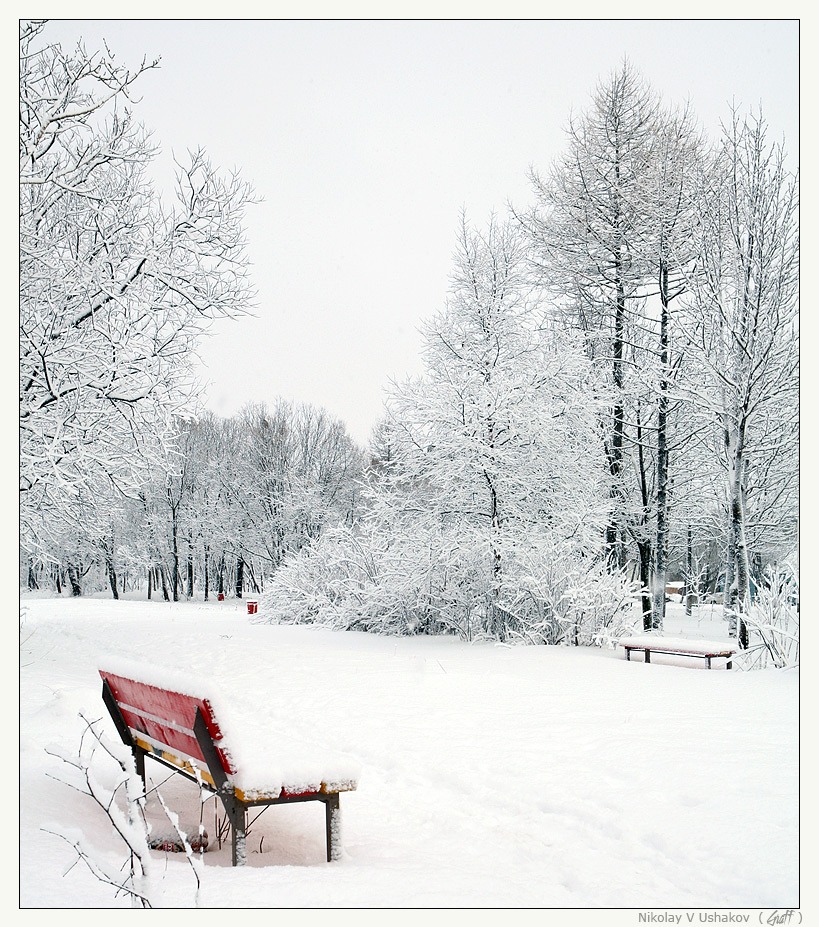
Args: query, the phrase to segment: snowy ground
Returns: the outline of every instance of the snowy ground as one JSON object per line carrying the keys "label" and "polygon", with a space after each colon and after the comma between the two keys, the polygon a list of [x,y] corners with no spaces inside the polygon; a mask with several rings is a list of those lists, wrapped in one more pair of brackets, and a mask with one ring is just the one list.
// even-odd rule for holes
{"label": "snowy ground", "polygon": [[[323,806],[315,802],[268,809],[251,829],[247,868],[231,868],[229,844],[207,851],[199,905],[208,908],[556,908],[568,909],[793,908],[799,905],[799,673],[794,671],[738,672],[625,661],[621,653],[589,649],[468,645],[452,639],[401,639],[250,623],[241,601],[178,603],[57,598],[22,594],[21,607],[20,740],[20,908],[104,908],[130,905],[78,864],[69,845],[45,831],[81,831],[100,858],[112,864],[125,860],[108,821],[89,799],[53,778],[65,778],[64,765],[45,750],[76,754],[83,726],[78,713],[105,720],[105,730],[116,737],[101,700],[97,668],[104,653],[210,677],[250,724],[304,737],[352,755],[363,769],[357,791],[342,795],[344,859],[325,862]],[[186,830],[195,831],[199,820],[198,789],[148,759],[148,771]],[[182,855],[158,853],[164,907],[194,907],[194,879]],[[726,639],[718,608],[708,606],[687,620],[679,605],[670,605],[666,630],[670,635]],[[213,840],[214,802],[205,803],[204,822]],[[159,821],[159,805],[154,801],[148,812]]]}

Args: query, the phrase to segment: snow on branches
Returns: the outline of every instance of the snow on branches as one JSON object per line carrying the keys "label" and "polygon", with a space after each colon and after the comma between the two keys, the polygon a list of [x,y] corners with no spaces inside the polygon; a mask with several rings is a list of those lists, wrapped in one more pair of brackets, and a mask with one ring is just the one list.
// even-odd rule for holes
{"label": "snow on branches", "polygon": [[188,362],[210,319],[246,312],[253,295],[248,276],[243,223],[244,208],[254,199],[250,187],[236,175],[219,176],[202,150],[190,153],[188,161],[178,165],[176,206],[167,208],[151,184],[149,169],[156,153],[146,132],[134,121],[130,106],[132,85],[154,62],[129,73],[107,51],[89,55],[81,45],[69,52],[43,41],[44,25],[38,22],[20,28],[20,348],[21,496],[24,534],[34,533],[33,512],[72,504],[81,495],[103,491],[128,492],[141,479],[134,466],[146,449],[144,435],[163,431],[167,417],[185,406],[194,390]]}

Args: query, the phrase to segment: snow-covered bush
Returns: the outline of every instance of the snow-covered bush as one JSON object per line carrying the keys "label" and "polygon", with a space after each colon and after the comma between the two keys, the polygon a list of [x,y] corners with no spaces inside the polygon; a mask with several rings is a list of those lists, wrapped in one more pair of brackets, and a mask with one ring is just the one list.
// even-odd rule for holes
{"label": "snow-covered bush", "polygon": [[764,668],[771,666],[778,668],[786,668],[799,665],[799,613],[798,602],[799,588],[794,572],[787,567],[780,567],[769,570],[763,583],[759,584],[757,594],[748,614],[744,616],[750,631],[750,645],[747,656],[741,664],[746,668]]}
{"label": "snow-covered bush", "polygon": [[519,568],[515,575],[514,602],[510,610],[518,619],[513,628],[513,635],[531,643],[559,643],[604,646],[610,644],[625,633],[631,633],[639,619],[634,607],[639,593],[638,585],[627,581],[623,574],[609,571],[601,561],[579,555],[577,551],[560,551],[542,542],[538,547],[518,551]]}
{"label": "snow-covered bush", "polygon": [[[270,581],[260,606],[259,621],[274,623],[315,623],[341,630],[358,630],[390,634],[453,634],[467,641],[487,638],[528,643],[605,644],[633,627],[636,589],[592,559],[580,556],[570,544],[558,544],[546,533],[504,533],[491,540],[475,532],[436,527],[431,517],[387,531],[384,526],[371,524],[361,533],[342,527],[328,533],[281,567]],[[493,587],[493,562],[497,552],[503,565],[500,588]]]}

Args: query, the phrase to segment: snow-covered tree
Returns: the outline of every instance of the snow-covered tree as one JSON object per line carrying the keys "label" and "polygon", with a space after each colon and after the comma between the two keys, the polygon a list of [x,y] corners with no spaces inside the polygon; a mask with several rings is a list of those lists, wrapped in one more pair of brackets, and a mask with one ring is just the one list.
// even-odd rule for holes
{"label": "snow-covered tree", "polygon": [[649,216],[649,237],[646,243],[646,261],[654,269],[657,285],[658,318],[656,322],[656,338],[650,338],[648,350],[656,356],[657,376],[655,403],[656,408],[655,523],[651,585],[651,628],[661,629],[665,611],[670,504],[670,485],[672,478],[672,418],[680,403],[674,389],[682,360],[681,345],[672,338],[672,304],[687,290],[687,277],[696,258],[696,200],[697,178],[704,151],[702,135],[689,109],[664,115],[660,125],[658,143],[647,180],[647,204]]}
{"label": "snow-covered tree", "polygon": [[533,240],[537,278],[551,295],[562,324],[583,334],[588,352],[609,375],[602,389],[608,408],[601,422],[609,460],[612,519],[607,529],[606,546],[613,564],[623,567],[634,561],[643,589],[644,626],[661,628],[665,603],[670,495],[674,461],[670,433],[679,401],[672,388],[681,364],[680,345],[673,340],[672,304],[684,291],[695,254],[693,194],[704,141],[691,110],[669,110],[627,60],[596,88],[588,109],[569,120],[567,151],[547,175],[531,172],[536,198],[534,207],[519,218]]}
{"label": "snow-covered tree", "polygon": [[[725,610],[738,617],[737,631],[741,646],[748,646],[747,630],[743,617],[750,608],[750,562],[748,516],[754,495],[763,510],[766,484],[779,503],[795,502],[798,406],[798,259],[798,179],[787,171],[783,146],[768,144],[763,116],[741,119],[737,112],[725,129],[717,155],[702,179],[703,195],[699,197],[699,272],[692,277],[687,322],[689,348],[704,374],[701,388],[690,393],[693,409],[720,429],[727,518],[725,576]],[[792,503],[792,528],[795,532],[795,507]]]}
{"label": "snow-covered tree", "polygon": [[432,507],[446,519],[466,520],[484,527],[489,538],[508,524],[547,523],[563,534],[594,543],[600,523],[600,445],[596,438],[591,368],[569,337],[544,329],[536,298],[527,281],[527,242],[514,226],[493,220],[484,234],[462,223],[447,307],[423,328],[425,375],[393,390],[387,402],[396,454],[402,460],[397,479],[423,507]]}
{"label": "snow-covered tree", "polygon": [[[517,226],[492,219],[483,233],[462,220],[447,305],[424,326],[424,375],[393,386],[386,401],[388,420],[377,429],[378,447],[367,497],[368,509],[360,529],[331,532],[280,570],[265,602],[265,613],[275,620],[325,620],[340,626],[403,633],[456,633],[467,639],[483,636],[543,642],[597,640],[628,603],[628,592],[611,579],[598,556],[608,515],[605,458],[598,432],[593,367],[573,337],[543,327],[543,316],[528,278],[527,242]],[[591,590],[608,584],[608,593],[597,599]]]}
{"label": "snow-covered tree", "polygon": [[189,363],[197,340],[214,317],[241,314],[251,303],[242,215],[253,194],[237,175],[219,176],[202,151],[193,152],[177,173],[177,204],[170,208],[162,202],[150,182],[149,169],[155,154],[147,133],[135,122],[131,109],[133,84],[150,63],[132,72],[118,64],[111,52],[88,53],[81,44],[69,52],[48,41],[44,23],[22,23],[20,33],[20,334],[21,513],[24,539],[35,529],[37,512],[65,505],[81,493],[95,493],[104,484],[119,492],[132,492],[145,476],[133,472],[146,447],[144,437],[169,421],[168,413],[184,408],[192,391]]}
{"label": "snow-covered tree", "polygon": [[588,355],[610,374],[606,386],[609,409],[604,431],[610,475],[611,519],[606,536],[606,547],[613,563],[619,567],[626,565],[626,510],[632,506],[627,485],[626,460],[628,449],[626,395],[631,346],[642,319],[643,302],[657,281],[646,244],[654,238],[645,180],[652,175],[657,154],[662,115],[658,97],[626,60],[606,81],[599,82],[587,110],[569,119],[567,152],[545,176],[533,170],[530,175],[536,196],[535,206],[522,219],[533,241],[536,271],[568,326],[584,334]]}
{"label": "snow-covered tree", "polygon": [[356,517],[358,490],[356,481],[360,478],[364,464],[363,453],[350,438],[343,423],[333,418],[324,410],[308,405],[296,405],[280,400],[270,409],[265,403],[248,404],[230,424],[235,445],[233,453],[216,475],[228,519],[232,525],[234,551],[248,565],[259,564],[259,575],[253,580],[258,587],[264,576],[277,569],[284,559],[318,536],[327,524],[348,523]]}

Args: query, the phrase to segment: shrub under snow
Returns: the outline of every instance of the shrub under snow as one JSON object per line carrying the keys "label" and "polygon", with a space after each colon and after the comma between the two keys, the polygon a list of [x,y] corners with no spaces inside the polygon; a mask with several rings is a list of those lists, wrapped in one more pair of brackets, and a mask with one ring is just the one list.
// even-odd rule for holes
{"label": "shrub under snow", "polygon": [[596,561],[582,557],[566,543],[562,545],[545,535],[507,533],[494,538],[494,548],[500,551],[500,582],[495,586],[492,548],[487,537],[433,526],[430,519],[391,533],[373,524],[359,533],[343,527],[325,533],[319,540],[288,561],[275,574],[262,600],[261,619],[270,623],[316,623],[333,628],[391,634],[454,634],[467,641],[483,638],[532,643],[605,644],[632,628],[635,618],[633,607],[636,590]]}

